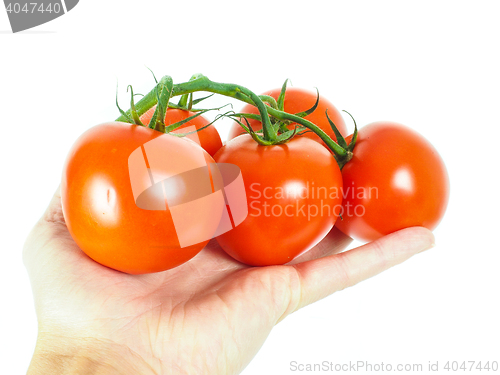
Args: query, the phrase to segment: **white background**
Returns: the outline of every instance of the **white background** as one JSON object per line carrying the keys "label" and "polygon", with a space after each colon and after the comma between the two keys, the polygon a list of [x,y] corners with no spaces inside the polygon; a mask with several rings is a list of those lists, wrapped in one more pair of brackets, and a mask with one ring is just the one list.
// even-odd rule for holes
{"label": "white background", "polygon": [[[240,83],[258,93],[281,85],[288,77],[296,87],[317,88],[338,107],[352,112],[360,126],[376,120],[392,120],[411,126],[429,139],[441,153],[450,173],[451,195],[447,214],[435,233],[437,247],[385,273],[301,310],[279,324],[243,374],[291,374],[290,361],[301,363],[367,361],[373,364],[422,363],[425,370],[429,362],[464,361],[500,361],[499,284],[500,247],[495,241],[499,233],[498,152],[500,100],[499,3],[495,1],[295,1],[281,2],[163,1],[143,0],[139,2],[83,0],[65,16],[21,34],[11,34],[6,13],[0,8],[1,238],[0,367],[5,374],[25,374],[35,345],[37,326],[29,281],[20,257],[24,239],[44,210],[59,182],[64,158],[74,140],[89,127],[119,116],[114,104],[117,80],[123,105],[127,106],[126,84],[134,84],[137,93],[150,90],[154,82],[147,66],[159,76],[169,74],[179,83],[199,71],[215,81]],[[224,137],[230,123],[220,122],[218,128]]]}

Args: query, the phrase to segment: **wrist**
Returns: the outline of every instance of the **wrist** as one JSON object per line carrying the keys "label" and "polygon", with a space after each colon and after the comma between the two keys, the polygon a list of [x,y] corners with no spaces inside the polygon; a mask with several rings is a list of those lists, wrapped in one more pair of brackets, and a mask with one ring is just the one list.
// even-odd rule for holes
{"label": "wrist", "polygon": [[95,375],[134,374],[151,374],[155,373],[151,367],[140,356],[123,346],[107,340],[83,337],[68,337],[39,333],[35,350],[28,370],[27,375],[58,374],[63,375],[82,375],[91,374]]}

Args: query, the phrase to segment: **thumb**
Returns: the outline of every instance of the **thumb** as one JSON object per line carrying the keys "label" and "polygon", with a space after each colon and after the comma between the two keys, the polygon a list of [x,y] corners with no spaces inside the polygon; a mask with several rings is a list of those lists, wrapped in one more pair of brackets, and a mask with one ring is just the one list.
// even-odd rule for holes
{"label": "thumb", "polygon": [[32,229],[27,238],[24,244],[23,251],[23,261],[29,272],[33,266],[38,267],[44,262],[43,260],[48,255],[47,252],[53,251],[51,244],[56,239],[62,244],[73,242],[71,237],[67,229],[62,210],[61,203],[60,187],[58,187],[55,192],[46,210],[42,216]]}

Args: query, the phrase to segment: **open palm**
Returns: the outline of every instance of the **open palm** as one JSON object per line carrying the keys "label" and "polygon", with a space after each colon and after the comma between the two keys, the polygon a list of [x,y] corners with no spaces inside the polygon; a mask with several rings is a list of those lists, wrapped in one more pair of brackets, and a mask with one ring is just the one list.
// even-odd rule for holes
{"label": "open palm", "polygon": [[146,275],[129,275],[102,266],[87,257],[78,247],[67,230],[61,208],[59,191],[57,191],[44,215],[33,229],[25,244],[24,259],[32,284],[39,324],[39,336],[32,367],[37,356],[59,352],[62,358],[69,358],[77,349],[93,353],[93,360],[105,362],[111,373],[119,373],[118,368],[132,369],[130,373],[153,374],[238,374],[256,354],[275,324],[297,309],[378,273],[430,247],[435,239],[427,229],[416,227],[403,230],[367,245],[341,253],[352,240],[335,229],[317,246],[287,266],[249,267],[229,258],[214,239],[192,260],[172,270]]}

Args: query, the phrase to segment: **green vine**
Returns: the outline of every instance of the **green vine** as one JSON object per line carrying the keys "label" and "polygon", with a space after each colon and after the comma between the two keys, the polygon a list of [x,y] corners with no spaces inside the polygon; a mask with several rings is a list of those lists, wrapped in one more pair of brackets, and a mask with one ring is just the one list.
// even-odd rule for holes
{"label": "green vine", "polygon": [[[304,117],[313,112],[317,107],[319,99],[319,92],[315,105],[306,111],[295,114],[284,112],[284,101],[286,88],[288,80],[284,83],[279,97],[277,101],[273,97],[262,95],[257,95],[245,87],[235,84],[214,82],[200,74],[195,74],[187,82],[175,84],[170,76],[164,76],[148,94],[144,95],[140,101],[134,103],[134,95],[131,87],[131,100],[130,109],[125,112],[118,107],[121,114],[116,121],[128,122],[134,124],[143,125],[140,121],[140,116],[156,105],[155,111],[149,124],[149,128],[164,132],[169,132],[196,116],[192,116],[180,123],[165,127],[164,120],[167,108],[179,108],[193,111],[192,106],[209,97],[209,96],[193,101],[193,93],[202,91],[229,97],[251,104],[257,107],[259,114],[232,113],[223,115],[233,118],[251,135],[254,140],[263,146],[267,146],[286,143],[299,133],[306,131],[312,131],[322,140],[333,153],[341,167],[351,159],[357,133],[357,128],[349,146],[327,114],[325,113],[337,139],[337,142],[333,141],[322,129]],[[262,130],[256,133],[250,126],[247,119],[256,119],[262,122]],[[176,96],[181,96],[177,105],[171,103],[170,99]],[[208,110],[196,110],[198,116]],[[293,130],[288,129],[289,124],[296,124]]]}

